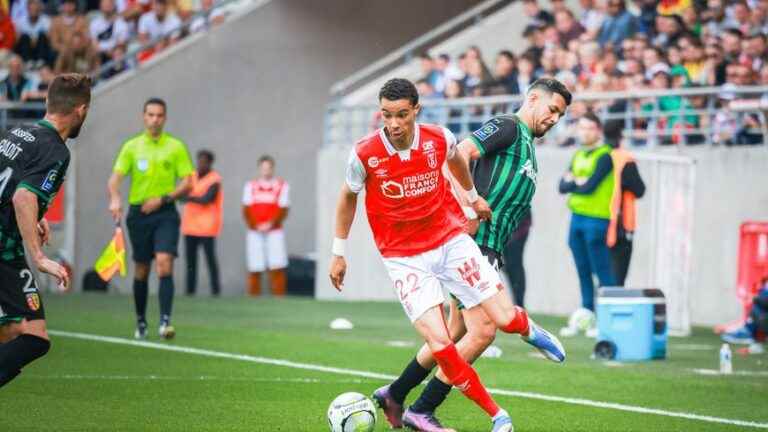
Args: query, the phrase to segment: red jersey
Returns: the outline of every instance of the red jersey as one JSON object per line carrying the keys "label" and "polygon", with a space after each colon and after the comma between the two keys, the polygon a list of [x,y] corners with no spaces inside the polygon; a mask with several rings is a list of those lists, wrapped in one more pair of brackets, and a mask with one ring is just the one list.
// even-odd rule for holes
{"label": "red jersey", "polygon": [[364,186],[366,191],[365,203],[368,219],[377,246],[383,257],[413,256],[436,248],[463,232],[467,221],[441,169],[449,153],[455,151],[456,140],[451,132],[441,126],[416,124],[413,144],[409,150],[399,152],[390,144],[382,128],[357,143],[351,155],[347,173],[347,183],[354,192],[359,192]]}
{"label": "red jersey", "polygon": [[[274,220],[279,213],[281,208],[286,208],[289,206],[288,197],[288,184],[282,179],[276,177],[269,180],[258,179],[247,182],[244,189],[242,204],[247,207],[252,220],[258,224],[268,222]],[[281,226],[274,226],[275,230]]]}

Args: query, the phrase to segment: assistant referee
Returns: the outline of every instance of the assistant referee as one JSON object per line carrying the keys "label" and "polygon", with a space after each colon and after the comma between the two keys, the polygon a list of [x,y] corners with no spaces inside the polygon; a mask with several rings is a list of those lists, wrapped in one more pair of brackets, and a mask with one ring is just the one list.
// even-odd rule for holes
{"label": "assistant referee", "polygon": [[177,254],[180,224],[180,218],[174,202],[186,194],[191,186],[191,178],[194,169],[186,145],[179,139],[163,131],[167,112],[166,102],[158,98],[151,98],[145,102],[143,112],[144,132],[126,141],[123,145],[114,164],[113,172],[108,182],[109,200],[109,210],[116,222],[121,220],[123,208],[119,189],[124,176],[131,176],[129,200],[130,205],[126,221],[130,241],[132,246],[135,269],[133,288],[137,321],[135,335],[136,339],[145,339],[147,334],[146,310],[148,291],[148,279],[151,261],[155,258],[159,284],[160,321],[159,336],[164,339],[175,337],[175,329],[170,325],[174,292],[173,261]]}

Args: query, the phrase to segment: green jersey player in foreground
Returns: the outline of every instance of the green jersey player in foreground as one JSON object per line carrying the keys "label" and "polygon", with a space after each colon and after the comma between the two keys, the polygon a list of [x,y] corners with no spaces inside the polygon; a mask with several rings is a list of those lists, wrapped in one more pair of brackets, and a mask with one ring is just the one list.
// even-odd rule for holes
{"label": "green jersey player in foreground", "polygon": [[49,227],[43,216],[63,182],[70,159],[70,153],[65,143],[67,139],[77,137],[89,109],[92,82],[88,76],[77,74],[58,75],[49,86],[44,119],[33,125],[16,127],[2,134],[0,141],[0,388],[14,379],[26,365],[47,353],[50,347],[43,306],[34,276],[27,263],[25,248],[31,263],[40,271],[52,275],[58,282],[59,289],[64,291],[69,288],[69,276],[65,268],[45,255],[42,248],[49,238]]}
{"label": "green jersey player in foreground", "polygon": [[[563,84],[554,79],[542,78],[533,83],[528,90],[523,105],[515,115],[503,115],[492,118],[457,146],[466,161],[477,161],[473,170],[473,179],[480,196],[487,200],[492,210],[492,219],[479,221],[470,214],[470,229],[481,251],[496,268],[500,266],[503,247],[528,211],[535,191],[538,170],[533,139],[541,137],[562,118],[573,97]],[[452,387],[442,373],[438,372],[429,382],[419,398],[403,413],[403,405],[406,395],[427,377],[436,364],[428,348],[425,344],[394,382],[377,390],[372,396],[383,410],[388,421],[393,428],[405,426],[415,430],[427,432],[445,432],[453,430],[443,427],[434,415],[436,408],[444,401]],[[497,327],[481,309],[469,314],[454,296],[451,301],[451,308],[448,326],[452,338],[463,357],[471,363],[494,341]]]}

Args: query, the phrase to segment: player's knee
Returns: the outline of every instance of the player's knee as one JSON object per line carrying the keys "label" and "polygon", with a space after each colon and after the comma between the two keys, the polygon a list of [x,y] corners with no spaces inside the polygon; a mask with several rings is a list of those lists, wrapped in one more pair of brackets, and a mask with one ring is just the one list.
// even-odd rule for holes
{"label": "player's knee", "polygon": [[475,347],[479,349],[483,349],[489,346],[494,342],[496,335],[496,326],[490,321],[489,321],[478,328],[471,330],[469,334],[472,343]]}

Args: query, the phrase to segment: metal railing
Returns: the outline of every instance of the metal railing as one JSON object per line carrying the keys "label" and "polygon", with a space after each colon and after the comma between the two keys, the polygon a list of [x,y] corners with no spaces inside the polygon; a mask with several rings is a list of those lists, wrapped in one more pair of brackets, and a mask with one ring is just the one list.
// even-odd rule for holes
{"label": "metal railing", "polygon": [[[553,146],[565,146],[576,143],[575,124],[582,112],[590,108],[602,119],[605,130],[610,126],[621,130],[624,144],[634,147],[653,147],[667,145],[715,145],[766,144],[768,140],[768,86],[734,87],[725,86],[627,92],[578,93],[574,96],[574,100],[564,118],[538,143]],[[495,96],[453,99],[423,99],[419,122],[443,124],[461,138],[466,136],[494,115],[516,112],[524,97],[520,95]],[[380,126],[377,104],[350,105],[334,102],[328,106],[325,122],[325,145],[348,145]]]}
{"label": "metal railing", "polygon": [[494,12],[513,0],[487,0],[481,3],[431,30],[406,44],[375,62],[356,72],[348,77],[337,82],[331,86],[330,92],[333,97],[341,97],[360,84],[368,80],[378,73],[399,63],[404,64],[412,60],[415,54],[429,46],[433,45],[436,40],[468,24],[477,22],[485,16]]}

